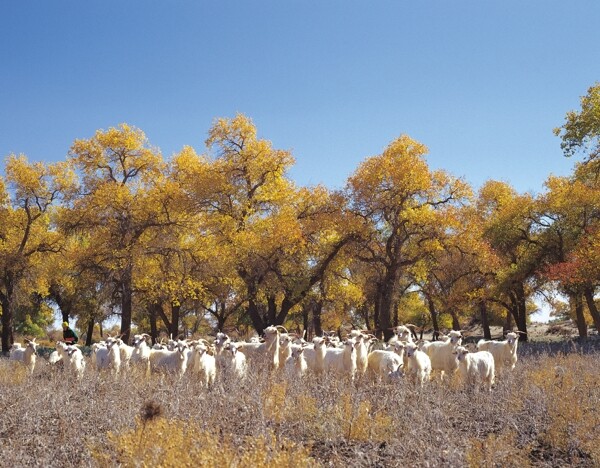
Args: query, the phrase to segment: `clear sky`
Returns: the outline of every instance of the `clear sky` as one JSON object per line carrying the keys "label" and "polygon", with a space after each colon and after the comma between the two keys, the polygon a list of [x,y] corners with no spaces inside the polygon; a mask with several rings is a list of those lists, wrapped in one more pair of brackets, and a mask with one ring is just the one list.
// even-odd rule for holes
{"label": "clear sky", "polygon": [[204,153],[204,141],[213,119],[243,113],[253,119],[261,137],[271,140],[276,148],[292,150],[297,162],[289,175],[300,185],[322,184],[339,189],[364,158],[381,152],[389,142],[404,132],[430,147],[429,165],[463,177],[476,188],[490,178],[508,181],[518,190],[539,192],[548,174],[567,175],[575,161],[564,158],[552,129],[563,124],[565,112],[579,108],[579,99],[600,77],[600,0],[401,1],[305,0],[227,0],[117,1],[0,1],[0,156],[23,152],[33,161],[62,161],[74,139],[91,137],[96,130],[126,122],[141,128],[167,158],[187,144]]}

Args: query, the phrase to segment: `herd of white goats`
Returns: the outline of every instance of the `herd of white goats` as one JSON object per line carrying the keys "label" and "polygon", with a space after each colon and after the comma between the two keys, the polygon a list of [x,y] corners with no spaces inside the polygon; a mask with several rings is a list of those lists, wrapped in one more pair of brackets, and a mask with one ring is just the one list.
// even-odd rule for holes
{"label": "herd of white goats", "polygon": [[[439,372],[442,380],[446,374],[457,372],[464,383],[470,386],[482,386],[490,392],[497,371],[503,368],[513,369],[517,361],[518,334],[514,332],[507,333],[505,339],[500,341],[480,340],[475,353],[462,346],[463,336],[460,331],[451,331],[438,341],[415,341],[408,326],[397,326],[394,335],[388,342],[374,346],[378,342],[374,336],[359,330],[352,330],[344,340],[331,336],[316,337],[309,343],[296,334],[288,333],[282,326],[269,326],[264,331],[264,340],[254,339],[249,342],[232,341],[227,334],[219,332],[212,343],[204,339],[192,340],[175,340],[150,346],[150,336],[146,334],[134,335],[131,347],[116,336],[92,345],[90,365],[99,371],[107,370],[115,374],[131,366],[139,366],[148,373],[164,371],[183,376],[186,372],[193,374],[204,385],[211,386],[219,374],[228,374],[238,379],[244,379],[253,362],[282,372],[291,377],[301,376],[311,372],[316,374],[335,373],[351,379],[365,375],[386,381],[407,378],[421,386],[431,378],[432,371]],[[57,342],[55,351],[51,354],[48,362],[55,365],[62,361],[62,366],[76,376],[82,377],[87,359],[78,346]],[[25,339],[25,347],[15,342],[10,352],[10,360],[22,362],[32,374],[36,363],[36,341]]]}

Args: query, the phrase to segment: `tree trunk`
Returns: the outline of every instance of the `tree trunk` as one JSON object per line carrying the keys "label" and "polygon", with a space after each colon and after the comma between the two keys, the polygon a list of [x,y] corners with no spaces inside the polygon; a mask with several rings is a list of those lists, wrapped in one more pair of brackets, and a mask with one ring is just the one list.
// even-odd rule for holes
{"label": "tree trunk", "polygon": [[124,273],[121,285],[121,332],[123,341],[128,343],[130,337],[132,318],[132,273],[130,265]]}
{"label": "tree trunk", "polygon": [[302,322],[303,332],[309,333],[307,331],[309,328],[310,313],[311,305],[313,301],[311,300],[312,301],[307,301],[302,308]]}
{"label": "tree trunk", "polygon": [[91,346],[92,344],[93,335],[94,327],[95,322],[93,318],[90,318],[88,324],[86,337],[85,346]]}
{"label": "tree trunk", "polygon": [[[511,307],[510,309],[514,317],[517,328],[521,333],[519,340],[524,342],[528,341],[527,326],[527,321],[526,298],[524,286],[522,282],[514,282],[510,297],[511,303]],[[509,325],[507,317],[507,322],[505,330],[511,330],[512,327],[508,328]]]}
{"label": "tree trunk", "polygon": [[433,329],[434,329],[433,334],[433,340],[435,341],[438,339],[440,331],[439,329],[438,318],[438,314],[435,308],[435,305],[432,299],[428,294],[427,297],[428,307],[432,321]]}
{"label": "tree trunk", "polygon": [[224,313],[219,313],[216,315],[217,321],[217,328],[219,332],[222,332],[224,330],[226,318]]}
{"label": "tree trunk", "polygon": [[276,299],[274,295],[271,295],[267,297],[267,316],[266,314],[267,320],[266,325],[268,326],[277,324],[276,323]]}
{"label": "tree trunk", "polygon": [[379,340],[383,338],[381,322],[380,322],[382,303],[383,287],[381,283],[382,282],[378,282],[375,291],[376,296],[374,303],[374,311],[373,318],[374,328],[376,331],[376,335]]}
{"label": "tree trunk", "polygon": [[258,335],[261,336],[263,335],[264,329],[267,325],[264,322],[261,316],[257,305],[254,299],[250,298],[248,304],[247,312],[250,317],[253,326]]}
{"label": "tree trunk", "polygon": [[485,300],[481,300],[479,304],[479,308],[484,337],[484,339],[490,340],[492,339],[488,316],[486,303]]}
{"label": "tree trunk", "polygon": [[384,341],[388,341],[393,336],[392,325],[393,309],[397,299],[396,296],[397,287],[396,286],[399,269],[390,267],[390,268],[382,284],[379,315],[380,328],[383,331]]}
{"label": "tree trunk", "polygon": [[8,357],[10,348],[13,343],[13,316],[12,303],[14,290],[13,289],[13,283],[12,278],[8,277],[4,281],[6,288],[6,294],[0,292],[0,304],[2,308],[1,322],[2,326],[1,345],[2,343],[2,354]]}
{"label": "tree trunk", "polygon": [[63,322],[68,322],[71,314],[73,310],[73,301],[68,299],[65,295],[61,294],[60,287],[56,284],[52,284],[50,287],[50,295],[54,300],[58,306],[60,310]]}
{"label": "tree trunk", "polygon": [[452,324],[453,330],[457,330],[457,331],[461,330],[461,328],[459,318],[455,310],[454,309],[450,309],[450,311],[449,311],[452,318]]}
{"label": "tree trunk", "polygon": [[152,344],[156,344],[158,335],[157,318],[157,307],[161,307],[158,303],[152,303],[148,305],[150,328],[150,333],[152,341]]}
{"label": "tree trunk", "polygon": [[156,303],[154,307],[154,309],[156,313],[161,319],[168,335],[170,335],[172,326],[170,321],[169,318],[164,311],[163,306],[161,303]]}
{"label": "tree trunk", "polygon": [[359,307],[358,311],[360,315],[363,319],[365,324],[365,328],[368,330],[373,330],[370,319],[369,314],[369,307],[365,304],[364,304]]}
{"label": "tree trunk", "polygon": [[1,317],[2,329],[2,335],[1,339],[2,345],[2,353],[4,356],[8,356],[11,345],[12,327],[12,312],[9,301],[8,301],[3,294],[1,299],[2,313]]}
{"label": "tree trunk", "polygon": [[313,309],[313,324],[314,332],[315,336],[323,336],[323,333],[321,317],[322,312],[323,302],[321,301],[315,301]]}
{"label": "tree trunk", "polygon": [[172,339],[176,339],[179,335],[179,329],[180,311],[181,307],[180,304],[173,304],[172,302],[171,307],[172,314],[171,315],[171,323],[170,334]]}
{"label": "tree trunk", "polygon": [[592,317],[595,327],[598,333],[600,333],[600,314],[594,300],[594,292],[592,286],[585,286],[584,293],[589,312]]}
{"label": "tree trunk", "polygon": [[278,314],[276,314],[274,321],[271,325],[283,325],[289,313],[292,308],[298,301],[291,300],[287,297],[284,297]]}
{"label": "tree trunk", "polygon": [[513,327],[513,310],[512,310],[514,306],[509,307],[507,310],[505,321],[503,328],[504,335],[505,334],[509,332],[512,331]]}
{"label": "tree trunk", "polygon": [[257,302],[258,292],[258,287],[253,278],[249,277],[250,276],[243,271],[239,271],[240,275],[246,284],[248,299],[248,306],[246,311],[250,318],[253,326],[258,335],[262,336],[267,325],[260,314]]}
{"label": "tree trunk", "polygon": [[576,321],[580,338],[587,338],[587,325],[585,321],[583,306],[582,296],[580,292],[577,292],[569,294],[572,308],[574,306],[576,317]]}

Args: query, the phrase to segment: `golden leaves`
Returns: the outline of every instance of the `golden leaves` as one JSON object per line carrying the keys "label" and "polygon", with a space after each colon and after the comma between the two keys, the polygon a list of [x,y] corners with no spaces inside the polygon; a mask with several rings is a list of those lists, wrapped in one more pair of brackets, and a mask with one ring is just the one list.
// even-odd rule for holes
{"label": "golden leaves", "polygon": [[69,153],[75,164],[83,173],[86,185],[91,186],[102,180],[123,184],[139,179],[147,183],[164,169],[162,158],[157,149],[150,147],[144,133],[138,129],[122,123],[118,128],[111,127],[108,131],[98,130],[92,138],[87,140],[76,140],[71,147]]}

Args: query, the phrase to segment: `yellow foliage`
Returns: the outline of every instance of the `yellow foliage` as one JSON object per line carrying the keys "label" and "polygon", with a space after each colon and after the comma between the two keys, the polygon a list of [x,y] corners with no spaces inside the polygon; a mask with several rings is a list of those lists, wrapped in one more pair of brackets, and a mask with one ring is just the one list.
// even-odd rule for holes
{"label": "yellow foliage", "polygon": [[283,382],[284,383],[273,383],[265,392],[263,396],[264,412],[265,416],[277,423],[282,422],[286,416],[284,409],[286,403],[287,383]]}
{"label": "yellow foliage", "polygon": [[136,422],[135,428],[121,432],[108,434],[109,445],[108,449],[97,446],[91,447],[93,456],[99,465],[108,467],[117,464],[125,467],[184,466],[220,467],[225,466],[248,467],[273,466],[289,467],[304,466],[318,466],[317,462],[309,456],[309,450],[285,439],[279,439],[272,433],[239,439],[233,436],[216,434],[203,430],[195,423],[191,421],[170,420],[160,417],[145,423],[140,420]]}
{"label": "yellow foliage", "polygon": [[388,440],[393,434],[394,420],[381,412],[374,413],[370,402],[366,400],[360,401],[353,401],[350,395],[344,395],[336,409],[336,416],[342,421],[343,434],[347,439],[352,440],[379,442]]}

